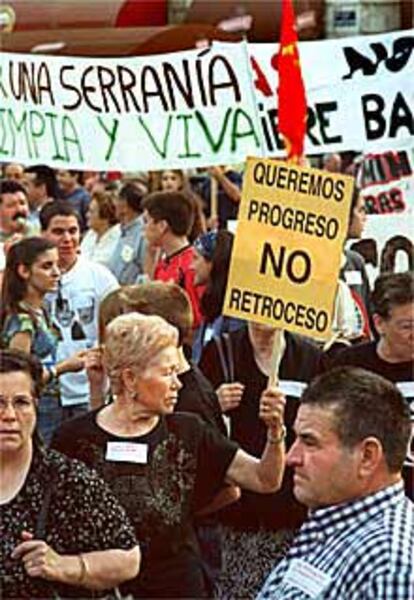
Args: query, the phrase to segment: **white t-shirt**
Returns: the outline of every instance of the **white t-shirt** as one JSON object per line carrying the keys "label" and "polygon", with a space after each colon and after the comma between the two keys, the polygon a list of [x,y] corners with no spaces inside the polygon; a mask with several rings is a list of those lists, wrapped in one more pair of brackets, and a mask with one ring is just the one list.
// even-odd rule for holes
{"label": "white t-shirt", "polygon": [[[74,266],[62,275],[59,292],[47,295],[46,300],[53,323],[59,329],[62,339],[58,342],[57,357],[58,362],[70,357],[77,351],[95,346],[98,339],[98,313],[100,303],[108,293],[119,287],[117,280],[109,270],[104,266],[79,256]],[[86,372],[82,371],[77,373],[69,373],[59,377],[62,406],[68,406],[89,403],[89,385]]]}

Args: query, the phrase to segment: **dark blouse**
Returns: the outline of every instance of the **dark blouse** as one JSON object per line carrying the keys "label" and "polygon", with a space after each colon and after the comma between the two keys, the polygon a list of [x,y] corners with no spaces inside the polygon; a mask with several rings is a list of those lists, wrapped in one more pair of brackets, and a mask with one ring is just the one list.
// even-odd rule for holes
{"label": "dark blouse", "polygon": [[216,428],[227,437],[227,432],[217,395],[209,380],[205,376],[196,365],[190,362],[190,369],[178,376],[183,385],[178,394],[178,401],[175,410],[181,412],[189,412],[198,414],[203,421]]}
{"label": "dark blouse", "polygon": [[[241,382],[245,387],[241,402],[237,408],[226,413],[230,420],[231,430],[231,438],[237,441],[244,450],[258,457],[262,455],[266,442],[267,428],[259,416],[259,402],[261,394],[267,386],[268,378],[257,366],[247,328],[228,333],[232,354],[232,361],[229,355],[227,343],[223,343],[223,350],[229,372],[233,371],[234,375],[233,381]],[[306,515],[304,507],[297,502],[293,495],[291,471],[287,469],[283,480],[282,487],[278,492],[270,494],[259,494],[247,491],[242,492],[241,500],[230,506],[222,512],[222,520],[228,524],[243,530],[263,528],[273,530],[294,528],[300,525]],[[279,379],[305,385],[321,370],[322,353],[316,345],[301,336],[285,332],[286,348],[280,364]],[[216,342],[212,339],[203,350],[200,368],[216,388],[226,381]],[[285,411],[285,423],[287,427],[287,446],[289,447],[294,440],[293,425],[299,404],[300,388],[299,384],[297,395],[288,396]]]}
{"label": "dark blouse", "polygon": [[[205,593],[205,582],[192,525],[192,515],[212,500],[223,484],[226,472],[236,453],[238,447],[194,414],[176,413],[161,417],[156,427],[150,432],[142,436],[132,437],[121,437],[110,434],[99,426],[96,421],[99,410],[64,423],[55,435],[52,445],[72,457],[78,458],[96,469],[110,485],[127,512],[135,528],[143,554],[141,572],[137,579],[123,587],[124,592],[132,593],[136,597],[203,597]],[[137,458],[125,461],[121,457],[123,449],[137,449]],[[121,453],[115,456],[112,451],[119,448]]]}
{"label": "dark blouse", "polygon": [[0,562],[1,598],[52,598],[57,594],[62,597],[92,597],[92,592],[62,584],[49,582],[40,578],[33,578],[27,575],[21,560],[11,559],[12,550],[22,541],[21,535],[24,530],[35,534],[38,527],[38,522],[47,489],[52,489],[49,508],[46,518],[44,540],[59,554],[74,554],[111,549],[130,549],[137,545],[135,536],[125,512],[107,485],[92,471],[79,462],[68,458],[55,451],[35,449],[30,469],[23,488],[9,503],[0,506]]}

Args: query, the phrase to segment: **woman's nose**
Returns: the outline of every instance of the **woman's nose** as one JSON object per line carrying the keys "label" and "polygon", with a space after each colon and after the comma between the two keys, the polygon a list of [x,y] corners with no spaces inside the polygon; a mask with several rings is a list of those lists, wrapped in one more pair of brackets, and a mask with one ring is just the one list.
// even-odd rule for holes
{"label": "woman's nose", "polygon": [[177,374],[173,374],[172,383],[175,389],[179,390],[180,389],[181,389],[183,385],[180,380]]}

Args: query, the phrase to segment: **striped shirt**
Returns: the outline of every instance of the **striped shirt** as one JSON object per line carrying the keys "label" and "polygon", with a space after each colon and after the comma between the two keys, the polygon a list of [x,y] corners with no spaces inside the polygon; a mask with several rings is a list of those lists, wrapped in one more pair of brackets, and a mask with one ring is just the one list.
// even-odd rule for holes
{"label": "striped shirt", "polygon": [[414,600],[414,505],[404,494],[403,483],[399,482],[371,495],[348,503],[311,510],[307,521],[303,524],[286,556],[271,573],[256,600],[308,600],[312,598],[322,600]]}

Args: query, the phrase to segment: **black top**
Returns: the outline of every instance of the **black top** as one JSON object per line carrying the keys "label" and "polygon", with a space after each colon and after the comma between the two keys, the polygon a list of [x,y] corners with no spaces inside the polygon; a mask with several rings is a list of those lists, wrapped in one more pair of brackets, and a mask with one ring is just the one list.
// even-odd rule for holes
{"label": "black top", "polygon": [[[161,417],[156,427],[150,432],[142,436],[132,437],[121,437],[110,434],[97,425],[96,418],[100,409],[62,424],[55,437],[52,444],[70,456],[77,457],[96,469],[110,485],[130,517],[143,552],[141,572],[137,579],[124,586],[123,591],[131,593],[136,597],[205,597],[204,578],[191,523],[193,514],[209,503],[223,484],[226,472],[236,453],[237,447],[214,429],[204,424],[198,416],[185,413],[176,413]],[[142,464],[108,459],[107,454],[112,443],[126,443],[139,444],[149,452]]]}
{"label": "black top", "polygon": [[364,368],[378,374],[395,383],[410,381],[414,381],[414,361],[408,361],[393,363],[382,360],[376,352],[377,342],[369,342],[367,343],[359,344],[345,349],[338,353],[332,362],[332,366],[342,366],[346,365]]}
{"label": "black top", "polygon": [[46,515],[43,539],[59,554],[76,554],[99,550],[116,549],[130,549],[137,545],[135,535],[123,508],[119,504],[109,487],[93,472],[77,461],[71,460],[55,451],[35,449],[31,466],[23,487],[17,495],[7,504],[0,506],[0,573],[2,598],[52,598],[56,592],[61,597],[85,598],[94,595],[91,591],[31,577],[25,571],[22,560],[11,559],[12,550],[22,541],[21,535],[24,530],[35,534],[38,529],[38,519],[41,512],[46,490],[51,489],[49,510]]}
{"label": "black top", "polygon": [[227,432],[221,411],[217,395],[213,387],[210,382],[196,365],[190,362],[190,369],[184,373],[180,374],[179,378],[183,386],[179,391],[178,396],[178,401],[174,411],[195,413],[199,415],[203,421],[219,430],[223,435],[227,436]]}
{"label": "black top", "polygon": [[[262,373],[255,362],[253,350],[247,328],[228,333],[233,352],[234,380],[245,385],[242,401],[236,409],[227,412],[231,425],[231,438],[237,441],[244,450],[258,457],[262,455],[266,442],[267,430],[265,425],[258,415],[260,395],[267,386],[268,377]],[[223,511],[223,519],[228,523],[243,530],[264,527],[268,529],[293,528],[299,526],[306,516],[306,511],[295,499],[292,492],[292,474],[287,469],[281,489],[278,493],[264,495],[243,491],[241,500]],[[300,336],[285,332],[286,348],[279,368],[279,379],[308,383],[321,369],[322,354],[316,345]],[[216,341],[212,340],[204,348],[199,366],[215,388],[226,381],[219,357]],[[285,415],[285,422],[288,431],[287,446],[290,446],[294,438],[292,427],[298,408],[298,397],[287,396]]]}
{"label": "black top", "polygon": [[[219,228],[226,228],[227,221],[237,219],[239,205],[228,196],[221,184],[218,184],[217,195],[217,200],[219,224]],[[204,211],[207,217],[209,217],[211,213],[211,179],[208,175],[197,187],[197,191],[204,201]],[[227,179],[241,189],[243,180],[242,174],[236,171],[228,170],[224,172]]]}

